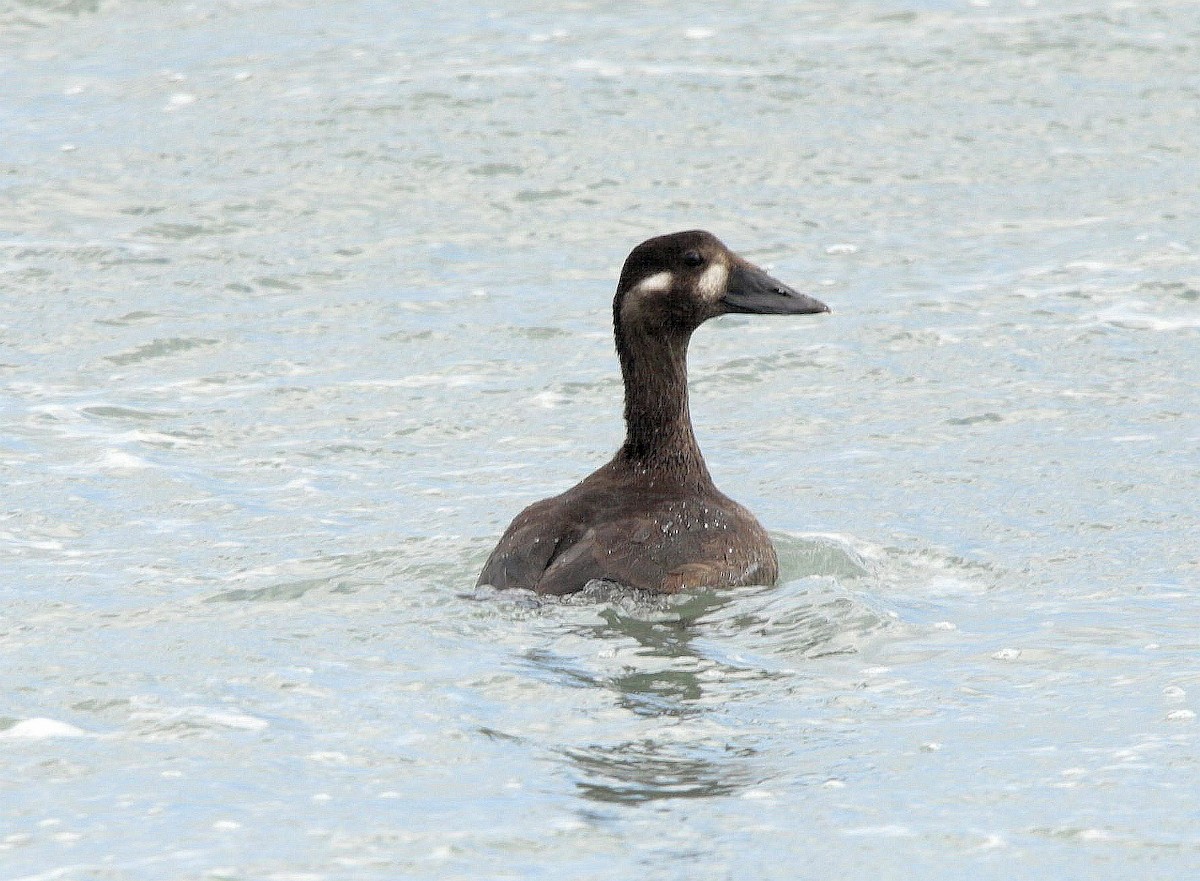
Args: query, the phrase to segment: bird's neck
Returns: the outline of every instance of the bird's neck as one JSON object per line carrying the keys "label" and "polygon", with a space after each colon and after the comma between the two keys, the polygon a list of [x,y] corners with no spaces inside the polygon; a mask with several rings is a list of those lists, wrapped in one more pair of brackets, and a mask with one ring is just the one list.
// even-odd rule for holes
{"label": "bird's neck", "polygon": [[616,327],[616,342],[624,382],[626,435],[625,442],[615,460],[640,470],[668,472],[677,477],[710,483],[711,479],[693,431],[689,411],[686,361],[690,332],[651,333],[637,327],[623,327],[619,321]]}

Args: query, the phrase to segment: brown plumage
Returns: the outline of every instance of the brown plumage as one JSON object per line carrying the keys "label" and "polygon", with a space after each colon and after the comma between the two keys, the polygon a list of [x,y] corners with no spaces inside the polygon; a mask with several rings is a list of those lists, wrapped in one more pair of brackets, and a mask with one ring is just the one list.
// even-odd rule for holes
{"label": "brown plumage", "polygon": [[829,311],[825,305],[786,286],[730,251],[715,237],[701,230],[652,238],[636,247],[624,263],[613,306],[615,338],[625,387],[626,441],[612,460],[566,492],[530,505],[514,519],[484,566],[477,583],[559,595],[578,591],[593,579],[614,581],[626,586],[669,593],[692,588],[774,583],[778,574],[777,556],[766,532],[750,512],[720,492],[713,483],[693,433],[688,406],[686,356],[691,333],[705,321],[722,314],[806,314]]}

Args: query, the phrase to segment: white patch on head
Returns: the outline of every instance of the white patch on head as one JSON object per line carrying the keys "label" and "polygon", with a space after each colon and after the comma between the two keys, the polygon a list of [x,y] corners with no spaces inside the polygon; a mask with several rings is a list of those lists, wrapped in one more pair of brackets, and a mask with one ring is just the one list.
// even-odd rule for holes
{"label": "white patch on head", "polygon": [[725,294],[729,276],[728,266],[722,261],[714,261],[701,275],[697,284],[697,289],[703,298],[708,301],[715,301]]}
{"label": "white patch on head", "polygon": [[644,279],[634,286],[632,291],[636,293],[661,293],[669,291],[672,287],[674,283],[674,274],[668,271],[663,271],[650,276]]}

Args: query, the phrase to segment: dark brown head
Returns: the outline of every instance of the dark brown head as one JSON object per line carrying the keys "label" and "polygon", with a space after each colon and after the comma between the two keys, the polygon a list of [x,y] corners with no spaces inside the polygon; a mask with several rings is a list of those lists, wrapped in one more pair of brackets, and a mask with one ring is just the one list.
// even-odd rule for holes
{"label": "dark brown head", "polygon": [[628,256],[622,270],[614,303],[614,317],[618,330],[632,331],[635,327],[651,334],[689,334],[707,319],[729,313],[752,314],[810,314],[830,311],[826,305],[785,285],[731,251],[716,237],[706,231],[694,230],[655,237],[640,244]]}

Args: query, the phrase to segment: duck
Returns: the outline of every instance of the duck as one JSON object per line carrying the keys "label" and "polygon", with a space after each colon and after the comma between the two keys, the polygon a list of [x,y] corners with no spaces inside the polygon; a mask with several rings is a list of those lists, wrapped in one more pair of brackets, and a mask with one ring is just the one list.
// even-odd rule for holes
{"label": "duck", "polygon": [[614,338],[624,385],[625,441],[612,459],[564,493],[530,504],[514,518],[485,563],[476,585],[502,589],[522,589],[556,597],[576,592],[595,580],[665,595],[701,589],[776,584],[779,560],[768,534],[752,513],[716,488],[695,437],[688,405],[687,352],[692,333],[708,320],[724,315],[804,315],[830,312],[828,305],[783,283],[729,249],[715,235],[699,229],[652,237],[633,248],[624,262],[613,302]]}

